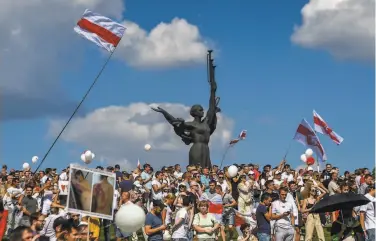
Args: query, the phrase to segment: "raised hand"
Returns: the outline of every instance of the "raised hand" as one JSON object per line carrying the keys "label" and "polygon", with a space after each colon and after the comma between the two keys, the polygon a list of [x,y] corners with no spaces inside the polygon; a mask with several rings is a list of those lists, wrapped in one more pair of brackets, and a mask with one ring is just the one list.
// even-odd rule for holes
{"label": "raised hand", "polygon": [[165,110],[159,107],[156,108],[152,107],[151,108],[151,109],[157,112],[161,113],[165,112]]}

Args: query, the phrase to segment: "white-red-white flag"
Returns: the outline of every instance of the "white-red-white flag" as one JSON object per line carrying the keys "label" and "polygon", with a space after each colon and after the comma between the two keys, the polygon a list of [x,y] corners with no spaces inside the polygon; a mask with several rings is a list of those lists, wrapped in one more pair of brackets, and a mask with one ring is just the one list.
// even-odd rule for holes
{"label": "white-red-white flag", "polygon": [[246,139],[247,131],[248,130],[242,130],[239,135],[239,139],[242,140]]}
{"label": "white-red-white flag", "polygon": [[231,145],[229,146],[234,145],[240,141],[246,139],[247,132],[246,130],[242,130],[238,136],[237,138],[230,140],[229,145]]}
{"label": "white-red-white flag", "polygon": [[81,19],[77,22],[77,26],[74,29],[77,33],[101,47],[105,49],[110,52],[113,52],[120,41],[124,33],[126,28],[122,25],[108,18],[92,12],[90,10],[86,9]]}
{"label": "white-red-white flag", "polygon": [[343,138],[331,129],[328,125],[318,113],[314,110],[313,111],[314,127],[315,131],[325,135],[327,135],[338,145],[339,145],[343,142],[344,138]]}
{"label": "white-red-white flag", "polygon": [[299,125],[295,134],[294,139],[295,140],[308,147],[312,149],[317,156],[321,161],[326,161],[327,157],[324,149],[320,142],[319,138],[318,137],[315,132],[309,124],[304,118]]}

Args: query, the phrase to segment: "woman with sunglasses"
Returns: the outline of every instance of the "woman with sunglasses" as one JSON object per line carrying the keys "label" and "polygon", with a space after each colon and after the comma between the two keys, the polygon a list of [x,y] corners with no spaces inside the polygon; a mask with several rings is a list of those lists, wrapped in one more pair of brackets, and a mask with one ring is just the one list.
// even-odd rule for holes
{"label": "woman with sunglasses", "polygon": [[[325,241],[324,231],[321,222],[319,214],[311,213],[309,213],[312,208],[317,202],[323,198],[326,193],[326,191],[319,187],[315,187],[317,188],[311,188],[308,198],[304,199],[301,212],[302,212],[305,217],[306,215],[305,230],[305,241],[312,241],[314,229],[316,228],[317,235],[319,240],[321,241]],[[320,191],[320,195],[319,193],[318,191]]]}

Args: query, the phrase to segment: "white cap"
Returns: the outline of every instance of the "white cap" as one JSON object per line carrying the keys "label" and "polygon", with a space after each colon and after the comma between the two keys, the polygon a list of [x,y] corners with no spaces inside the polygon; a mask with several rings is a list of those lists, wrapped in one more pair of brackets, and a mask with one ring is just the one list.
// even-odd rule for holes
{"label": "white cap", "polygon": [[310,165],[307,169],[309,171],[313,171],[313,169]]}
{"label": "white cap", "polygon": [[254,173],[252,170],[248,172],[248,175],[253,175]]}

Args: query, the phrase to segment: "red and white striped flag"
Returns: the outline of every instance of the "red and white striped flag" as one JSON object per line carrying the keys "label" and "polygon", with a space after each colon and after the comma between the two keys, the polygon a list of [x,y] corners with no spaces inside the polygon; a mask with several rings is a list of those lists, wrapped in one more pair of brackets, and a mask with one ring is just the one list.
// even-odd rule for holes
{"label": "red and white striped flag", "polygon": [[86,9],[82,17],[78,22],[76,27],[74,29],[77,33],[101,47],[105,49],[110,52],[114,51],[121,39],[124,33],[126,28],[122,25],[116,22],[115,22],[108,18],[92,12],[90,10]]}
{"label": "red and white striped flag", "polygon": [[244,140],[245,139],[247,134],[247,130],[242,130],[239,135],[239,138],[240,140]]}
{"label": "red and white striped flag", "polygon": [[331,129],[328,125],[318,113],[314,110],[313,109],[314,127],[315,131],[325,135],[327,135],[338,145],[339,145],[343,142],[344,138],[343,138]]}
{"label": "red and white striped flag", "polygon": [[242,130],[239,135],[238,138],[232,139],[229,143],[229,145],[234,145],[240,141],[246,139],[247,132],[246,130]]}
{"label": "red and white striped flag", "polygon": [[295,140],[308,147],[312,149],[317,155],[319,160],[326,161],[327,157],[324,149],[320,142],[319,138],[318,137],[315,132],[309,124],[304,118],[299,125],[295,134],[294,139]]}

